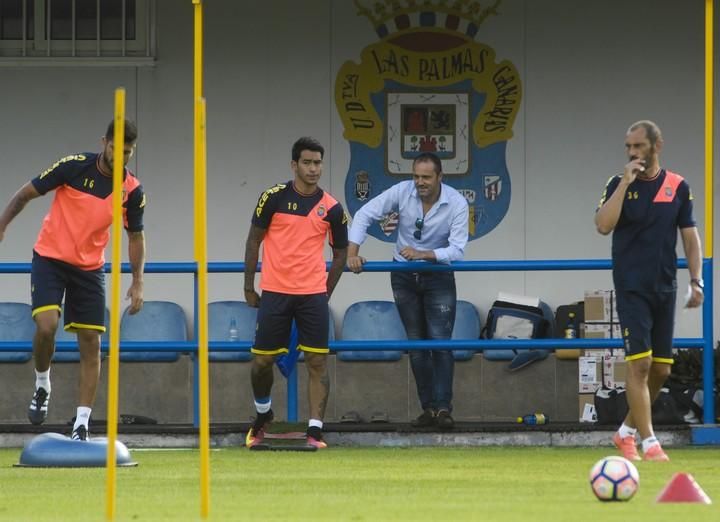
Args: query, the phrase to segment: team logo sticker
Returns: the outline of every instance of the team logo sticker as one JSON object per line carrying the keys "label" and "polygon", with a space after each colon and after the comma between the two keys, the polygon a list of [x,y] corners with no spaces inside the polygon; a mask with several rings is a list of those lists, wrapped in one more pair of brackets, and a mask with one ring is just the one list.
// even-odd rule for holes
{"label": "team logo sticker", "polygon": [[364,202],[368,200],[371,193],[369,176],[367,171],[362,170],[355,173],[355,198],[359,201]]}
{"label": "team logo sticker", "polygon": [[484,176],[484,193],[485,199],[493,201],[497,200],[501,193],[502,189],[502,179],[498,176],[492,175]]}
{"label": "team logo sticker", "polygon": [[[516,67],[509,60],[497,60],[494,48],[476,40],[481,25],[499,14],[502,1],[392,0],[353,0],[358,15],[368,17],[380,40],[362,49],[359,63],[347,61],[338,70],[335,86],[335,102],[350,148],[350,161],[345,186],[346,203],[351,214],[373,197],[401,180],[411,179],[413,159],[425,152],[436,153],[443,163],[443,181],[461,192],[469,203],[469,240],[476,239],[492,231],[507,214],[511,198],[511,183],[506,161],[506,149],[522,99],[521,81]],[[382,241],[396,241],[397,217],[390,213],[367,231]]]}
{"label": "team logo sticker", "polygon": [[390,237],[396,231],[399,221],[399,214],[396,212],[390,212],[383,217],[379,222],[379,226],[382,232],[385,236]]}

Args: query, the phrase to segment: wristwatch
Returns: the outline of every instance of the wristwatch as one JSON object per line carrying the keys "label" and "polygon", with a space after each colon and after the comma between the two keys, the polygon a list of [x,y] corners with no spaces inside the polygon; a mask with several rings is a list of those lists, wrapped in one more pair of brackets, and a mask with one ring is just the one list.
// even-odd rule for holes
{"label": "wristwatch", "polygon": [[692,278],[690,281],[691,286],[693,284],[697,286],[700,290],[704,290],[704,283],[703,279]]}

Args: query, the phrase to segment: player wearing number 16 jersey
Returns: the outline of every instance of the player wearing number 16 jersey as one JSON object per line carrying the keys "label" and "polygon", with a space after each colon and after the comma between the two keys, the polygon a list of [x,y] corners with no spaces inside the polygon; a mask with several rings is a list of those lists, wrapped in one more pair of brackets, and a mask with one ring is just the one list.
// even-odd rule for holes
{"label": "player wearing number 16 jersey", "polygon": [[[35,392],[28,410],[29,420],[34,424],[42,423],[47,415],[50,392],[50,365],[55,349],[54,341],[64,298],[64,329],[76,333],[80,355],[79,400],[72,438],[78,440],[87,440],[88,424],[99,378],[100,366],[100,337],[105,328],[104,250],[108,242],[113,215],[112,202],[113,178],[114,123],[111,122],[102,140],[103,150],[99,153],[82,153],[64,157],[21,188],[13,197],[0,217],[0,242],[8,225],[31,200],[54,190],[55,197],[42,225],[33,253],[31,276],[32,315],[36,325],[33,346],[36,377]],[[129,258],[132,270],[132,283],[128,293],[130,314],[138,312],[143,306],[143,271],[145,256],[143,217],[145,198],[141,184],[129,170],[123,168],[123,221],[129,237]],[[133,123],[126,120],[123,166],[127,164],[134,151],[138,131]]]}

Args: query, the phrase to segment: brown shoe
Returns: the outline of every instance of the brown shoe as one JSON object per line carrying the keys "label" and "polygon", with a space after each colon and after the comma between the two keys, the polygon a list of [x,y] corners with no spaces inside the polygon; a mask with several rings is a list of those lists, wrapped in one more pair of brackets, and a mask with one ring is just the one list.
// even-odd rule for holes
{"label": "brown shoe", "polygon": [[448,430],[454,428],[454,421],[448,410],[440,410],[436,417],[436,423],[439,429],[444,430]]}
{"label": "brown shoe", "polygon": [[427,409],[423,411],[424,412],[410,423],[414,427],[430,427],[435,425],[435,412],[431,409]]}

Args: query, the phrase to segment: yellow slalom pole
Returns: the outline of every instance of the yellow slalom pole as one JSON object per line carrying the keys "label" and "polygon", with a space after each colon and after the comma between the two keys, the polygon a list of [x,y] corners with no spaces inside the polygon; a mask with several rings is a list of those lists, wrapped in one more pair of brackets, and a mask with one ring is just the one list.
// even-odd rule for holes
{"label": "yellow slalom pole", "polygon": [[115,92],[115,103],[113,149],[113,187],[112,198],[113,218],[111,231],[112,241],[110,323],[110,340],[107,412],[107,443],[106,466],[107,470],[106,487],[106,520],[114,520],[116,512],[116,466],[115,443],[117,436],[119,369],[119,323],[121,272],[122,204],[122,194],[124,163],[125,109],[125,88],[118,88]]}
{"label": "yellow slalom pole", "polygon": [[208,319],[207,248],[206,161],[206,101],[202,98],[196,101],[199,120],[197,151],[198,155],[196,175],[196,219],[197,227],[196,246],[198,270],[198,320],[199,406],[200,429],[199,438],[200,453],[201,517],[207,518],[209,511],[209,376],[208,349]]}
{"label": "yellow slalom pole", "polygon": [[713,249],[713,181],[714,159],[713,150],[714,128],[713,124],[714,118],[714,70],[713,66],[714,54],[713,48],[714,6],[714,0],[706,0],[705,7],[705,242],[706,257],[712,257]]}
{"label": "yellow slalom pole", "polygon": [[202,0],[192,0],[194,7],[194,100],[197,100],[203,96],[203,20],[203,9]]}
{"label": "yellow slalom pole", "polygon": [[195,156],[194,160],[195,216],[194,222],[195,256],[198,268],[197,326],[198,338],[198,372],[200,428],[199,433],[200,461],[200,517],[206,519],[209,515],[210,492],[209,449],[209,386],[207,306],[208,295],[207,288],[207,257],[206,166],[206,103],[203,97],[203,11],[202,0],[193,0],[194,10],[194,146]]}
{"label": "yellow slalom pole", "polygon": [[[203,9],[202,0],[192,0],[194,13],[194,56],[193,79],[193,98],[194,120],[195,163],[195,172],[197,173],[198,150],[199,136],[199,120],[197,100],[203,97]],[[198,237],[198,224],[196,219],[194,222],[194,237]],[[195,257],[197,260],[197,243],[195,246]],[[197,186],[195,186],[195,193],[197,193]],[[195,181],[197,184],[197,177]]]}

